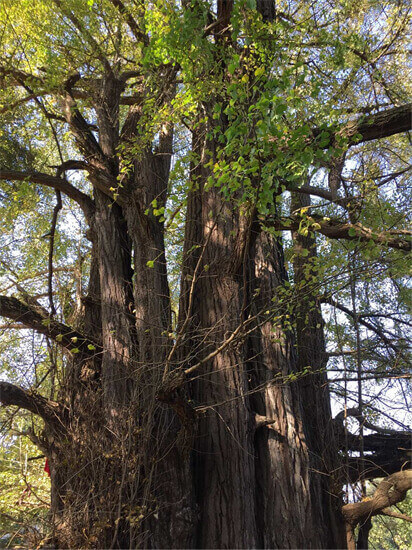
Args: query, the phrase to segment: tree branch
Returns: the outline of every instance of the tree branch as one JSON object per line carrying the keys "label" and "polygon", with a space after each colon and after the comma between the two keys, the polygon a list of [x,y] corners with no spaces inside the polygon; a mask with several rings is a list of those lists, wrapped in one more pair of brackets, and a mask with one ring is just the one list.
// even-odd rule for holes
{"label": "tree branch", "polygon": [[[338,136],[347,139],[349,146],[377,139],[388,137],[392,135],[408,131],[412,129],[412,103],[404,105],[359,118],[347,123],[340,130],[336,131],[329,129],[325,131],[317,128],[312,131],[315,138],[322,134],[323,143],[322,147],[326,149],[331,146]],[[329,135],[329,140],[324,140],[326,131]]]}
{"label": "tree branch", "polygon": [[370,430],[374,431],[378,433],[389,435],[405,436],[412,437],[412,431],[403,432],[387,428],[383,428],[375,425],[368,421],[360,411],[358,408],[350,408],[345,411],[341,411],[334,419],[340,422],[343,422],[345,416],[354,418],[366,428]]}
{"label": "tree branch", "polygon": [[345,129],[345,133],[350,139],[350,146],[359,142],[354,137],[357,133],[362,136],[360,142],[365,142],[390,136],[396,134],[408,131],[412,129],[412,103],[383,111],[364,117],[354,123],[348,123]]}
{"label": "tree branch", "polygon": [[58,403],[45,398],[33,390],[26,390],[20,387],[4,381],[0,381],[0,402],[5,406],[14,405],[27,410],[41,417],[50,425],[62,425],[64,410],[62,406]]}
{"label": "tree branch", "polygon": [[[397,353],[400,352],[399,348],[387,337],[383,331],[369,322],[364,320],[361,315],[358,322],[376,334],[377,334],[386,345],[391,348]],[[348,308],[338,302],[332,298],[327,296],[323,296],[320,302],[329,304],[345,313],[354,319],[354,313]]]}
{"label": "tree branch", "polygon": [[269,418],[265,416],[257,414],[255,414],[255,428],[256,430],[264,427],[272,426],[271,425],[276,423],[278,421],[277,420]]}
{"label": "tree branch", "polygon": [[[412,250],[412,243],[407,237],[396,236],[400,234],[410,236],[412,232],[408,231],[404,231],[390,230],[377,233],[359,223],[353,224],[338,221],[331,219],[325,220],[323,217],[312,214],[313,224],[309,229],[320,233],[329,238],[336,239],[355,240],[365,242],[373,242],[380,245],[408,252]],[[301,223],[301,218],[294,216],[286,218],[268,219],[261,220],[265,226],[272,227],[276,230],[289,230],[298,231]]]}
{"label": "tree branch", "polygon": [[18,322],[24,326],[49,337],[58,343],[68,351],[75,354],[81,354],[85,357],[91,357],[101,352],[97,343],[92,341],[71,327],[52,319],[44,308],[21,301],[14,297],[0,296],[0,315]]}
{"label": "tree branch", "polygon": [[345,458],[343,463],[345,466],[345,474],[347,481],[354,484],[359,482],[361,475],[363,480],[370,480],[384,477],[392,474],[406,467],[410,467],[411,461],[399,452],[388,456],[387,454],[367,455],[362,459],[358,457],[353,457]]}
{"label": "tree branch", "polygon": [[5,77],[11,77],[13,86],[20,86],[25,83],[29,83],[31,84],[34,82],[38,83],[44,86],[44,82],[42,78],[36,75],[30,74],[20,70],[11,68],[0,67],[0,77],[4,78]]}
{"label": "tree branch", "polygon": [[0,180],[21,181],[28,180],[34,183],[47,186],[55,189],[61,192],[79,204],[89,222],[95,210],[94,201],[89,196],[78,189],[71,184],[64,178],[53,176],[45,173],[34,171],[19,172],[18,171],[0,168]]}
{"label": "tree branch", "polygon": [[144,33],[139,28],[137,23],[121,0],[110,0],[111,2],[125,18],[126,22],[133,34],[137,41],[141,41],[146,47],[149,43],[149,37]]}
{"label": "tree branch", "polygon": [[379,484],[372,498],[355,503],[349,503],[343,506],[342,510],[346,521],[352,530],[362,521],[375,515],[380,514],[389,507],[403,500],[406,496],[408,490],[412,488],[412,470],[406,470],[397,472],[386,478]]}
{"label": "tree branch", "polygon": [[74,13],[64,7],[61,0],[53,0],[53,1],[61,11],[71,22],[74,26],[89,44],[95,51],[99,60],[100,60],[103,66],[108,73],[112,73],[112,69],[109,62],[106,57],[103,53],[99,45],[95,39],[92,35],[77,17]]}
{"label": "tree branch", "polygon": [[48,295],[51,314],[53,317],[56,313],[56,309],[54,304],[53,295],[53,262],[54,244],[58,215],[59,212],[62,208],[61,192],[58,190],[56,190],[56,204],[53,211],[52,220],[49,238],[48,272]]}
{"label": "tree branch", "polygon": [[103,168],[106,158],[99,144],[90,129],[90,125],[88,124],[79,110],[72,91],[75,80],[80,75],[75,75],[71,78],[69,78],[66,84],[66,94],[62,100],[62,106],[66,121],[67,121],[78,145],[82,153],[91,160],[97,159]]}
{"label": "tree branch", "polygon": [[[360,471],[364,479],[372,479],[389,475],[398,471],[411,463],[410,449],[411,441],[411,431],[405,431],[385,430],[386,434],[382,429],[371,424],[363,424],[369,429],[378,430],[379,433],[364,435],[362,441],[360,436],[351,433],[344,427],[344,410],[333,419],[339,448],[347,452],[359,452],[362,446],[365,453],[363,457],[351,456],[346,459],[348,480],[353,483],[359,481]],[[348,409],[345,414],[359,419],[358,409]]]}
{"label": "tree branch", "polygon": [[379,514],[384,515],[392,517],[399,519],[403,519],[404,520],[412,523],[412,517],[411,517],[406,514],[401,513],[392,511],[390,508],[384,508]]}
{"label": "tree branch", "polygon": [[334,198],[332,193],[329,190],[321,188],[308,185],[305,185],[300,187],[292,190],[299,193],[316,196],[324,199],[330,202],[334,202],[344,207],[346,206],[346,204],[355,199],[352,197],[350,198],[346,197],[342,198],[338,197]]}

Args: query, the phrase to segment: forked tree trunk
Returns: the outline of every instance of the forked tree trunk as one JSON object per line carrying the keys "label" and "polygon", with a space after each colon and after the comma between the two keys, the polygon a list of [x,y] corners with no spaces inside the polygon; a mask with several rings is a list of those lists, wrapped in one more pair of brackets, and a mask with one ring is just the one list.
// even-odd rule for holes
{"label": "forked tree trunk", "polygon": [[[35,172],[28,178],[66,192],[85,211],[91,248],[88,295],[83,297],[71,327],[59,322],[43,308],[5,295],[0,303],[6,316],[53,338],[71,353],[65,364],[58,404],[15,386],[2,402],[27,408],[45,420],[44,436],[35,441],[49,458],[51,473],[51,515],[55,548],[346,548],[341,506],[341,481],[325,370],[327,361],[320,307],[314,290],[316,249],[314,238],[294,232],[293,297],[288,290],[282,240],[261,227],[256,208],[261,180],[247,183],[247,201],[232,192],[230,202],[217,187],[208,188],[211,166],[230,154],[224,146],[232,102],[231,84],[254,72],[253,49],[237,57],[243,68],[224,66],[235,52],[231,24],[232,9],[243,9],[233,1],[217,0],[217,19],[210,24],[205,2],[181,1],[187,19],[200,21],[199,31],[214,56],[212,69],[217,89],[205,87],[205,97],[193,93],[199,118],[192,124],[192,163],[187,201],[178,321],[173,323],[166,260],[164,224],[154,210],[166,206],[174,131],[169,120],[159,129],[156,109],[173,119],[180,111],[172,101],[178,89],[176,70],[191,81],[200,72],[187,75],[177,62],[161,64],[155,46],[136,71],[120,72],[123,61],[99,59],[105,67],[101,77],[86,78],[87,104],[96,114],[98,131],[85,120],[76,101],[83,76],[74,74],[55,90],[58,105],[83,160],[63,164],[87,170],[94,197],[87,196],[64,179]],[[348,145],[387,136],[410,129],[409,106],[402,106],[353,122],[338,135],[348,133]],[[407,250],[407,241],[375,234],[364,229],[359,238]],[[264,21],[276,19],[276,2],[257,0],[255,7]],[[350,238],[355,226],[340,227],[322,222],[322,234]],[[372,514],[366,502],[367,510],[359,516],[349,509],[349,546],[354,547],[353,527]],[[307,207],[309,197],[292,196],[292,210]],[[383,446],[388,436],[382,435],[370,443],[372,452]],[[27,175],[7,169],[2,178],[27,179]],[[360,530],[360,546],[367,547],[368,522]],[[259,99],[258,77],[249,100],[248,108]],[[137,101],[125,114],[119,110],[122,99]],[[395,445],[400,468],[403,463],[403,438]],[[130,24],[123,2],[110,2]],[[155,113],[156,140],[146,123]],[[152,39],[139,34],[139,52]],[[276,219],[273,227],[290,228]],[[0,388],[14,386],[3,381]],[[276,39],[276,32],[263,38]],[[135,82],[128,88],[131,73]]]}
{"label": "forked tree trunk", "polygon": [[[134,191],[126,195],[121,205],[112,204],[98,189],[95,193],[96,205],[90,295],[84,301],[83,330],[103,347],[93,360],[76,356],[64,389],[69,416],[65,433],[47,442],[52,468],[52,488],[56,546],[115,548],[344,548],[339,511],[339,490],[332,477],[335,452],[332,441],[326,445],[319,435],[331,432],[330,408],[323,373],[292,384],[291,378],[309,365],[316,370],[324,366],[325,355],[319,311],[306,310],[303,302],[298,316],[298,338],[284,321],[287,308],[280,290],[286,278],[281,240],[261,231],[253,210],[240,214],[236,205],[223,201],[217,189],[203,190],[208,174],[205,158],[192,173],[194,182],[188,200],[179,320],[174,339],[170,338],[170,301],[166,273],[162,223],[145,212],[154,197],[161,197],[168,168],[164,166],[161,178],[155,156],[151,152],[135,172]],[[301,277],[298,264],[294,265],[297,280]],[[306,328],[305,315],[309,315],[311,328]]]}
{"label": "forked tree trunk", "polygon": [[[77,382],[67,386],[69,410],[68,436],[53,439],[48,451],[52,465],[53,509],[57,521],[56,541],[59,546],[132,548],[139,547],[168,548],[339,548],[343,547],[337,507],[330,506],[330,500],[339,501],[339,494],[331,495],[330,471],[324,465],[316,436],[320,421],[326,430],[330,418],[327,393],[322,382],[290,384],[289,376],[305,366],[310,359],[313,367],[322,363],[324,355],[321,341],[309,337],[302,328],[297,347],[291,330],[279,323],[274,329],[273,310],[283,319],[286,308],[278,291],[286,277],[281,241],[261,231],[251,211],[240,217],[236,208],[222,201],[217,190],[205,191],[199,173],[196,186],[189,196],[179,329],[185,333],[173,356],[162,319],[168,319],[160,303],[167,304],[168,297],[149,286],[146,295],[155,323],[148,316],[133,326],[129,305],[133,303],[130,242],[149,235],[147,227],[140,235],[137,222],[128,238],[121,208],[111,206],[104,198],[96,197],[98,226],[95,245],[100,275],[95,291],[101,294],[85,300],[87,316],[94,323],[83,327],[85,333],[98,336],[98,314],[91,309],[100,303],[102,352],[91,369],[80,356],[73,367]],[[174,373],[199,366],[162,399],[162,384]],[[139,329],[145,336],[156,331],[159,344],[146,349],[143,357],[139,348]],[[159,243],[148,243],[144,257],[147,278],[151,275],[145,259],[159,253]],[[309,399],[322,409],[321,419],[310,411]]]}
{"label": "forked tree trunk", "polygon": [[[335,449],[319,443],[320,436],[330,432],[330,412],[324,374],[295,384],[290,380],[309,364],[314,368],[324,367],[325,354],[319,312],[303,311],[317,327],[314,334],[298,318],[296,342],[292,326],[285,322],[288,311],[280,290],[286,280],[282,241],[261,230],[253,207],[240,213],[236,203],[224,201],[219,190],[203,188],[209,174],[207,164],[219,144],[206,141],[202,125],[193,133],[194,153],[199,156],[191,171],[192,187],[188,197],[178,325],[173,336],[162,222],[150,212],[154,199],[159,207],[165,204],[172,148],[171,127],[160,135],[158,149],[143,151],[128,168],[116,204],[109,197],[108,189],[118,189],[119,95],[123,86],[113,73],[107,74],[95,103],[99,129],[99,145],[94,141],[69,94],[65,101],[65,113],[80,150],[90,159],[90,179],[94,187],[95,211],[91,220],[92,258],[89,293],[78,321],[83,333],[97,342],[95,356],[74,355],[60,397],[67,408],[64,429],[57,431],[48,427],[44,447],[51,461],[52,505],[56,547],[113,548],[339,548],[345,547],[338,510],[339,492],[331,481]],[[140,111],[132,108],[122,129],[122,140],[134,139]],[[232,2],[218,2],[222,24],[230,14]],[[274,18],[274,12],[258,1],[258,8],[266,18]],[[215,39],[225,41],[225,25]],[[295,265],[297,281],[303,275]]]}

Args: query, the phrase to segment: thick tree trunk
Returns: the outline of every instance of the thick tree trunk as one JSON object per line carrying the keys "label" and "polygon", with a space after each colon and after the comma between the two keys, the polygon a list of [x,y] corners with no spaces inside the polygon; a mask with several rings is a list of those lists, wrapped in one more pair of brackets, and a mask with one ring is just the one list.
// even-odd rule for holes
{"label": "thick tree trunk", "polygon": [[[297,324],[297,345],[282,291],[286,276],[281,242],[260,229],[253,208],[240,214],[235,205],[224,200],[216,188],[205,192],[206,158],[192,171],[193,184],[188,203],[179,323],[173,341],[170,337],[171,323],[162,223],[145,211],[157,195],[160,202],[169,167],[156,165],[156,157],[148,153],[132,192],[127,193],[119,206],[97,189],[95,193],[96,210],[91,235],[93,246],[89,296],[83,300],[85,311],[81,322],[82,330],[101,346],[92,357],[74,356],[63,401],[68,404],[68,420],[61,434],[46,430],[45,448],[51,464],[52,506],[56,526],[55,541],[58,547],[143,548],[341,548],[342,543],[331,469],[334,455],[317,435],[330,431],[330,412],[323,373],[294,384],[293,379],[309,362],[314,369],[325,365],[322,332],[310,333],[302,316]],[[302,312],[319,326],[319,312],[306,311],[301,303]],[[294,266],[299,280],[299,264]]]}
{"label": "thick tree trunk", "polygon": [[[314,237],[293,232],[294,254],[294,280],[297,291],[295,313],[296,324],[297,372],[301,373],[308,369],[307,374],[298,379],[297,388],[303,409],[304,426],[310,461],[310,478],[311,496],[313,504],[311,508],[311,521],[319,546],[329,548],[343,547],[345,543],[344,523],[341,511],[341,495],[343,480],[338,461],[338,445],[332,419],[328,381],[326,371],[327,359],[323,329],[323,321],[319,303],[315,292],[318,272],[316,265],[316,241]],[[310,205],[310,196],[295,193],[292,197],[291,210],[295,211]]]}
{"label": "thick tree trunk", "polygon": [[[302,418],[301,389],[290,384],[289,376],[297,371],[298,363],[291,329],[273,321],[275,309],[280,320],[286,308],[277,292],[286,279],[281,242],[260,231],[251,213],[240,217],[237,208],[224,202],[217,191],[203,191],[203,184],[209,174],[201,167],[192,171],[194,184],[188,205],[180,312],[180,328],[186,327],[185,341],[180,356],[186,365],[201,364],[191,375],[190,395],[199,407],[200,415],[194,451],[194,470],[196,497],[200,515],[197,542],[199,548],[235,547],[296,548],[342,547],[342,540],[328,533],[335,531],[330,518],[321,517],[325,524],[320,532],[313,526],[319,524],[315,510],[324,496],[322,492],[326,487],[316,487],[310,472],[311,462]],[[266,426],[256,428],[256,415],[268,421]],[[239,337],[230,342],[232,335],[237,333]],[[318,399],[328,399],[324,392]]]}
{"label": "thick tree trunk", "polygon": [[[80,149],[90,158],[90,177],[95,193],[95,211],[91,220],[92,260],[89,296],[84,300],[83,331],[101,345],[93,358],[74,357],[62,398],[70,410],[64,432],[56,435],[49,430],[45,447],[51,462],[52,506],[56,527],[55,540],[57,547],[127,548],[343,548],[335,512],[330,506],[332,456],[317,440],[330,429],[330,413],[323,375],[295,384],[292,379],[310,362],[315,367],[324,366],[324,348],[321,330],[314,335],[297,321],[297,342],[282,291],[286,279],[282,243],[260,229],[252,204],[240,213],[235,201],[225,201],[219,189],[204,190],[210,171],[207,165],[218,145],[205,139],[206,129],[199,124],[193,135],[194,153],[199,156],[191,171],[192,187],[188,197],[178,326],[173,336],[163,226],[152,208],[165,206],[172,150],[172,128],[163,128],[156,151],[148,147],[127,168],[127,174],[118,178],[122,161],[118,156],[120,82],[113,73],[106,75],[95,99],[99,130],[98,144],[77,110],[72,96],[66,98],[66,115]],[[141,110],[131,108],[120,134],[123,140],[135,139]],[[231,42],[226,23],[233,3],[218,2],[222,26],[215,40]],[[272,19],[276,14],[259,2],[258,7],[265,18]],[[118,189],[116,203],[109,190]]]}
{"label": "thick tree trunk", "polygon": [[[321,313],[311,282],[310,263],[316,259],[315,239],[294,232],[294,296],[284,291],[287,280],[282,241],[261,228],[255,208],[261,181],[247,182],[247,199],[237,200],[236,191],[225,201],[221,188],[206,189],[211,161],[233,160],[225,147],[230,107],[239,100],[244,108],[259,104],[260,54],[253,63],[254,44],[233,39],[232,11],[244,9],[232,1],[218,0],[216,20],[206,8],[209,3],[181,1],[182,7],[200,20],[199,32],[209,53],[215,45],[212,87],[192,95],[200,116],[193,125],[191,185],[188,193],[178,323],[173,327],[164,238],[165,227],[158,214],[167,201],[173,137],[172,120],[187,120],[173,99],[176,89],[176,71],[180,71],[184,88],[201,75],[201,55],[188,75],[169,51],[171,63],[162,64],[155,48],[141,54],[131,86],[126,75],[117,73],[125,62],[103,60],[104,72],[98,77],[69,76],[58,92],[62,113],[84,160],[62,163],[87,170],[94,195],[93,199],[62,178],[36,172],[3,171],[3,178],[28,179],[59,190],[83,207],[92,244],[88,295],[83,297],[73,328],[58,322],[37,304],[37,309],[8,296],[0,302],[4,314],[56,340],[73,355],[65,361],[59,406],[10,386],[7,404],[19,405],[44,418],[44,436],[36,441],[50,461],[53,541],[57,548],[344,548],[346,544],[341,508],[339,465],[327,387],[326,356]],[[350,146],[361,133],[363,142],[410,128],[407,107],[398,107],[345,127]],[[369,240],[408,250],[410,245],[389,232],[375,235],[364,227],[319,220],[319,232],[333,237]],[[74,91],[81,80],[86,80],[87,107],[93,106],[99,132],[83,116]],[[277,20],[276,2],[256,0],[259,35],[266,21]],[[391,459],[382,450],[388,435],[364,436],[371,452],[379,448],[380,467]],[[364,502],[358,547],[366,548],[371,503]],[[125,115],[120,111],[121,99],[130,101],[133,88],[143,97]],[[287,222],[274,216],[273,228],[299,228],[297,215]],[[253,91],[247,100],[230,94],[241,82]],[[348,545],[355,548],[353,529],[360,518],[348,518]],[[292,200],[293,210],[309,205],[309,196],[296,195]],[[120,1],[110,2],[130,22],[131,16]],[[163,126],[154,110],[167,107]],[[321,196],[334,201],[334,194],[318,188]],[[403,451],[396,450],[397,463],[403,464]],[[267,38],[277,40],[275,24]],[[152,38],[143,36],[140,52]],[[234,53],[239,61],[229,70]],[[336,131],[330,131],[330,147]],[[153,114],[155,124],[146,124]],[[313,130],[314,140],[322,130]]]}
{"label": "thick tree trunk", "polygon": [[[284,325],[286,307],[280,290],[286,279],[281,242],[260,230],[252,212],[240,217],[232,205],[223,202],[217,190],[205,192],[200,178],[189,197],[186,233],[184,277],[182,281],[181,316],[177,330],[175,355],[163,331],[169,329],[167,279],[161,265],[156,273],[146,263],[165,248],[146,227],[141,230],[138,211],[132,222],[133,203],[128,206],[129,238],[121,209],[101,195],[97,197],[95,249],[99,265],[99,281],[91,279],[95,299],[87,298],[84,331],[92,336],[100,322],[95,303],[100,303],[102,354],[97,355],[92,369],[80,357],[75,366],[77,384],[71,384],[69,433],[47,442],[52,469],[53,508],[57,525],[56,540],[59,546],[176,548],[343,548],[339,520],[330,469],[333,455],[316,435],[329,429],[330,413],[324,388],[324,375],[309,376],[294,384],[290,378],[310,363],[314,369],[325,363],[321,331],[311,335],[298,321],[297,353],[292,328]],[[149,286],[139,285],[139,294],[132,295],[131,241],[135,249],[135,266],[149,270],[138,277],[152,282]],[[185,387],[162,394],[165,381],[183,369],[190,369]],[[134,325],[129,307],[139,296],[149,306],[154,323],[147,314]],[[149,344],[141,354],[139,333]],[[319,419],[313,410],[313,401],[323,412]],[[156,346],[146,334],[157,337]]]}
{"label": "thick tree trunk", "polygon": [[[312,530],[308,515],[311,506],[308,473],[308,452],[302,424],[300,401],[294,387],[290,383],[289,376],[296,370],[296,356],[293,347],[293,337],[289,328],[283,325],[283,320],[276,322],[276,317],[282,318],[286,308],[278,293],[286,277],[284,267],[282,244],[270,235],[260,233],[257,237],[251,254],[253,271],[250,288],[257,295],[251,306],[258,316],[260,327],[252,336],[251,348],[254,366],[254,383],[256,387],[267,384],[260,399],[257,394],[255,400],[258,408],[257,412],[275,422],[258,431],[256,439],[258,461],[257,470],[261,500],[264,506],[264,513],[262,519],[262,531],[264,547],[286,548],[317,547],[317,542]],[[275,309],[276,316],[274,321],[268,319],[264,323],[265,311],[267,307]]]}

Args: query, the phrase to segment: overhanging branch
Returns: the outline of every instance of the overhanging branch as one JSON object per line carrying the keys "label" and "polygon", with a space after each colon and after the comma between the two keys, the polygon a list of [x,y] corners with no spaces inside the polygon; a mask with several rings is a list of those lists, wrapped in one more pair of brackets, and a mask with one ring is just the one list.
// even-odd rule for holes
{"label": "overhanging branch", "polygon": [[[363,242],[374,242],[375,244],[408,252],[412,250],[412,243],[407,237],[411,236],[412,232],[408,231],[400,231],[392,230],[376,232],[366,227],[359,223],[353,224],[341,222],[333,219],[325,219],[320,216],[312,215],[313,224],[309,226],[309,230],[320,233],[329,238],[334,239],[355,240]],[[289,230],[295,231],[299,230],[301,223],[301,218],[294,216],[286,218],[268,219],[262,220],[263,225],[282,231]]]}
{"label": "overhanging branch", "polygon": [[[359,118],[355,120],[347,122],[340,130],[336,131],[331,129],[323,130],[318,128],[313,130],[313,134],[315,138],[322,134],[322,147],[326,149],[336,142],[336,138],[340,137],[348,141],[349,146],[369,141],[386,137],[408,131],[412,129],[412,103],[404,105]],[[325,139],[325,135],[329,135],[329,139]]]}
{"label": "overhanging branch", "polygon": [[324,199],[329,202],[333,202],[345,208],[346,208],[348,203],[357,200],[353,197],[334,197],[331,191],[321,188],[308,185],[305,185],[300,187],[292,190],[295,192],[303,194],[316,196]]}
{"label": "overhanging branch", "polygon": [[41,417],[50,425],[55,426],[62,425],[64,418],[64,411],[62,407],[59,403],[49,400],[32,390],[27,390],[15,385],[4,381],[0,381],[0,402],[5,406],[13,405],[27,410]]}
{"label": "overhanging branch", "polygon": [[412,103],[409,104],[379,112],[359,120],[354,124],[348,123],[344,131],[346,135],[350,138],[350,145],[360,142],[354,136],[359,133],[362,137],[360,141],[364,142],[382,138],[408,131],[412,129]]}
{"label": "overhanging branch", "polygon": [[83,335],[70,327],[51,318],[46,310],[40,307],[23,302],[14,297],[0,296],[0,316],[11,319],[20,323],[25,327],[30,328],[41,334],[45,335],[58,343],[69,352],[87,357],[91,357],[100,352],[98,344]]}
{"label": "overhanging branch", "polygon": [[19,172],[19,171],[0,168],[0,180],[21,181],[27,180],[37,184],[44,185],[55,189],[61,192],[79,204],[88,220],[90,219],[94,211],[94,201],[87,195],[69,183],[66,179],[40,172],[34,171]]}

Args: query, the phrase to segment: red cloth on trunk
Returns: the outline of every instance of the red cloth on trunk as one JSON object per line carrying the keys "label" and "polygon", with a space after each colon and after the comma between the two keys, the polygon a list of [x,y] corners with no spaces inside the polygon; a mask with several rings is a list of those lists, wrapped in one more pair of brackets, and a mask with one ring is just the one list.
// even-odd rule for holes
{"label": "red cloth on trunk", "polygon": [[48,459],[46,458],[44,469],[44,470],[48,475],[50,478],[50,468]]}

